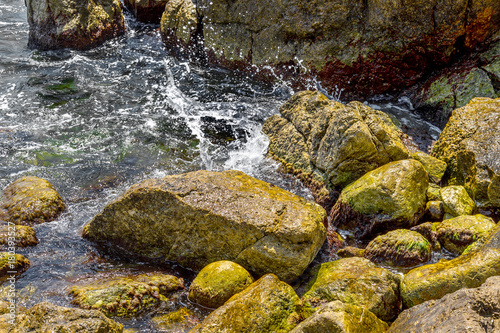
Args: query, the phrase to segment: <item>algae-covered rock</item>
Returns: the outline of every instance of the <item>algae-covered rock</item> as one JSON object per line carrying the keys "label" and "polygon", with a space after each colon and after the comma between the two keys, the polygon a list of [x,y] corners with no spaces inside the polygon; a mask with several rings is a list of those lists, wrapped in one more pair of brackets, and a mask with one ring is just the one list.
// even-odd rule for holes
{"label": "algae-covered rock", "polygon": [[480,214],[472,216],[458,216],[458,217],[446,220],[439,224],[436,231],[438,239],[446,250],[459,254],[460,254],[472,243],[486,236],[488,236],[495,226],[494,221],[490,218]]}
{"label": "algae-covered rock", "polygon": [[170,1],[168,0],[124,0],[124,3],[137,19],[139,21],[149,23],[159,23],[162,15],[165,9],[165,5]]}
{"label": "algae-covered rock", "polygon": [[27,270],[30,265],[30,261],[20,254],[16,254],[11,252],[0,252],[0,281],[7,277],[20,274]]}
{"label": "algae-covered rock", "polygon": [[230,261],[219,261],[210,264],[203,268],[192,282],[189,289],[189,299],[203,306],[210,308],[216,308],[222,305],[235,294],[243,290],[254,282],[252,276],[242,266]]}
{"label": "algae-covered rock", "polygon": [[315,313],[302,322],[289,333],[323,333],[327,332],[344,333],[381,333],[386,332],[389,327],[385,322],[377,318],[374,314],[367,310],[351,304],[343,303],[339,301],[335,301],[326,304],[318,308]]}
{"label": "algae-covered rock", "polygon": [[369,171],[395,160],[407,158],[408,153],[400,138],[401,133],[386,114],[372,109],[360,102],[352,102],[346,105],[330,100],[319,92],[303,91],[292,96],[280,109],[280,115],[275,115],[267,119],[263,127],[263,131],[270,139],[269,152],[272,156],[283,163],[289,171],[298,174],[300,178],[314,188],[317,201],[322,201],[326,195],[323,187],[331,191],[337,188],[341,188],[354,181]]}
{"label": "algae-covered rock", "polygon": [[437,184],[440,182],[445,172],[447,167],[446,163],[440,160],[422,152],[418,151],[411,154],[411,158],[421,162],[425,169],[428,174],[430,182]]}
{"label": "algae-covered rock", "polygon": [[357,257],[364,257],[365,251],[366,250],[350,246],[346,246],[345,248],[340,249],[337,251],[337,255],[342,258]]}
{"label": "algae-covered rock", "polygon": [[19,248],[17,247],[36,246],[39,242],[36,236],[36,232],[32,227],[28,226],[16,225],[12,223],[5,224],[0,224],[0,248],[5,250],[10,247]]}
{"label": "algae-covered rock", "polygon": [[193,312],[187,308],[184,307],[176,311],[165,314],[161,316],[156,316],[151,319],[153,326],[157,331],[164,332],[184,332],[199,323],[198,319]]}
{"label": "algae-covered rock", "polygon": [[382,262],[394,266],[412,266],[424,263],[431,259],[431,246],[427,239],[418,232],[405,229],[398,229],[383,235],[378,236],[368,244],[365,250],[364,257],[374,262]]}
{"label": "algae-covered rock", "polygon": [[441,261],[437,263],[423,266],[414,269],[406,274],[401,284],[401,293],[405,307],[411,307],[429,300],[438,299],[448,294],[463,288],[474,288],[480,286],[489,276],[500,275],[500,226],[496,226],[491,235],[484,239],[484,242],[470,251],[454,259],[447,261]]}
{"label": "algae-covered rock", "polygon": [[430,201],[441,201],[440,191],[441,187],[435,184],[430,183],[428,188],[427,191],[427,200]]}
{"label": "algae-covered rock", "polygon": [[21,313],[17,314],[14,325],[8,324],[8,314],[0,316],[0,329],[6,333],[48,332],[103,333],[122,333],[124,329],[122,325],[106,317],[101,311],[93,310],[87,310],[57,306],[47,302],[42,302]]}
{"label": "algae-covered rock", "polygon": [[448,164],[448,172],[449,176],[447,180],[450,185],[463,185],[471,196],[475,200],[482,206],[500,207],[500,160],[497,156],[500,156],[500,98],[495,99],[483,98],[476,98],[464,107],[454,110],[450,119],[440,136],[433,149],[435,156]]}
{"label": "algae-covered rock", "polygon": [[76,0],[27,0],[26,4],[28,8],[28,21],[30,28],[28,46],[44,50],[64,48],[87,49],[94,47],[110,39],[125,33],[125,27],[120,0],[88,0],[84,1]]}
{"label": "algae-covered rock", "polygon": [[425,218],[430,221],[442,221],[445,214],[444,206],[442,201],[428,201],[426,204],[425,214]]}
{"label": "algae-covered rock", "polygon": [[247,332],[250,333],[271,332],[282,333],[289,332],[305,316],[303,312],[307,311],[292,287],[281,281],[273,274],[269,274],[262,277],[243,291],[230,298],[225,304],[214,311],[199,325],[189,332],[192,333],[216,333],[220,332],[231,333]]}
{"label": "algae-covered rock", "polygon": [[26,311],[26,308],[15,303],[8,302],[3,300],[0,300],[0,315],[7,314],[7,313],[16,314]]}
{"label": "algae-covered rock", "polygon": [[85,309],[94,309],[102,311],[106,316],[124,316],[128,317],[136,315],[143,311],[156,306],[162,302],[166,302],[170,294],[175,291],[184,288],[184,283],[182,279],[170,275],[160,274],[149,275],[145,274],[137,276],[117,279],[104,282],[80,286],[75,286],[71,288],[69,294],[74,297],[73,303]]}
{"label": "algae-covered rock", "polygon": [[200,270],[211,262],[222,260],[234,261],[259,276],[272,271],[285,281],[300,276],[316,255],[326,238],[324,223],[326,214],[323,208],[291,193],[237,171],[212,172],[208,171],[198,171],[190,173],[146,180],[131,187],[127,192],[110,204],[85,227],[83,233],[84,237],[102,243],[115,244],[130,252],[152,258],[162,258],[177,262],[186,267]]}
{"label": "algae-covered rock", "polygon": [[411,228],[410,230],[415,231],[419,233],[427,239],[433,250],[437,251],[441,250],[441,245],[438,240],[436,232],[437,228],[440,224],[440,222],[426,222]]}
{"label": "algae-covered rock", "polygon": [[386,269],[378,267],[367,259],[354,257],[341,259],[331,262],[324,263],[320,265],[313,279],[307,287],[307,290],[303,297],[306,300],[314,303],[324,301],[333,301],[337,300],[364,308],[372,312],[379,318],[383,320],[389,320],[395,317],[401,311],[401,300],[399,289],[400,277]]}
{"label": "algae-covered rock", "polygon": [[45,222],[53,220],[59,216],[61,212],[65,209],[65,205],[60,196],[49,182],[41,178],[28,176],[18,179],[6,187],[3,192],[3,197],[2,208],[7,211],[7,217],[8,221],[18,224],[32,224]]}
{"label": "algae-covered rock", "polygon": [[458,186],[448,186],[440,189],[440,194],[442,201],[445,214],[445,218],[450,218],[459,216],[464,215],[471,215],[476,208],[476,203],[469,196],[467,192],[463,186]]}
{"label": "algae-covered rock", "polygon": [[455,332],[471,333],[480,332],[500,332],[500,277],[496,276],[487,279],[485,283],[478,288],[472,289],[461,289],[438,300],[433,300],[422,303],[402,312],[389,329],[389,333],[398,333],[402,332],[409,333],[432,332],[436,333]]}
{"label": "algae-covered rock", "polygon": [[428,183],[428,175],[420,162],[413,160],[403,160],[389,163],[366,174],[356,181],[345,187],[330,214],[331,222],[335,227],[350,229],[355,229],[355,235],[360,238],[371,236],[375,233],[402,228],[407,228],[415,225],[424,213]]}

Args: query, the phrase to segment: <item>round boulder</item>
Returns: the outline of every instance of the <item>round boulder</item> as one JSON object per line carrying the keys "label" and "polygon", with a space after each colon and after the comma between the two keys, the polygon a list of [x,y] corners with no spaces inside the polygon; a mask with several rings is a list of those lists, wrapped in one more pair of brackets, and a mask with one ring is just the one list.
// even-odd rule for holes
{"label": "round boulder", "polygon": [[463,186],[458,186],[448,186],[440,189],[440,195],[442,199],[445,215],[445,219],[459,216],[464,215],[471,215],[476,208],[475,201],[471,199],[466,190]]}

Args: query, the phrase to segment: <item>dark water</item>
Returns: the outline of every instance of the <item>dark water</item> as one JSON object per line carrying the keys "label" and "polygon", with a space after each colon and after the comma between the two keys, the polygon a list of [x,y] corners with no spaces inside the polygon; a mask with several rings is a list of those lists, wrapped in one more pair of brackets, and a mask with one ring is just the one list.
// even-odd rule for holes
{"label": "dark water", "polygon": [[[109,202],[131,185],[145,179],[201,169],[217,170],[238,169],[310,199],[310,194],[300,183],[279,173],[276,164],[265,157],[268,141],[261,131],[262,124],[267,117],[278,112],[278,108],[293,92],[285,82],[265,85],[220,69],[201,68],[172,58],[161,42],[157,26],[140,24],[127,14],[128,34],[87,52],[67,50],[44,52],[27,49],[28,28],[24,0],[0,0],[0,143],[0,188],[4,187],[16,179],[26,175],[35,175],[49,180],[67,203],[67,210],[58,220],[35,227],[40,244],[32,248],[18,250],[31,261],[31,268],[17,280],[18,303],[27,307],[44,300],[69,307],[71,299],[67,295],[68,287],[79,281],[104,276],[159,270],[186,277],[188,282],[192,275],[178,267],[152,267],[144,263],[128,263],[100,254],[94,246],[80,238],[82,227]],[[394,114],[403,125],[428,131],[427,138],[436,139],[439,131],[411,115],[405,100],[395,104],[380,100],[375,107]],[[143,332],[149,332],[149,316],[133,320],[120,320],[128,328],[134,327]],[[186,304],[202,316],[207,312],[192,306],[182,294],[180,301],[172,305],[170,310]]]}

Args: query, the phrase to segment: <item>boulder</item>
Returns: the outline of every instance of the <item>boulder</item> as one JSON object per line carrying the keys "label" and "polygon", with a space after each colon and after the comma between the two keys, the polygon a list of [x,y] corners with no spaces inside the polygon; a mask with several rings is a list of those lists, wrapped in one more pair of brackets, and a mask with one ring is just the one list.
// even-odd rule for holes
{"label": "boulder", "polygon": [[401,299],[399,289],[400,277],[386,269],[378,267],[367,259],[354,257],[341,259],[331,262],[324,263],[319,266],[314,273],[314,277],[307,287],[306,292],[303,297],[304,300],[314,303],[325,301],[329,302],[338,300],[345,303],[352,304],[370,311],[383,320],[390,320],[399,314],[401,310]]}
{"label": "boulder", "polygon": [[317,309],[315,313],[302,322],[289,333],[323,333],[327,332],[344,333],[349,333],[353,332],[362,333],[381,333],[386,332],[389,327],[385,322],[377,318],[374,314],[367,310],[351,304],[346,304],[339,301],[335,301],[326,304]]}
{"label": "boulder", "polygon": [[125,27],[120,0],[26,0],[28,11],[28,22],[30,27],[28,47],[44,50],[50,49],[69,48],[82,50],[94,47],[110,39],[125,33]]}
{"label": "boulder", "polygon": [[2,208],[6,210],[6,219],[16,224],[30,225],[55,220],[66,207],[60,196],[49,182],[41,178],[28,176],[18,179],[6,187],[3,192],[3,199],[1,203]]}
{"label": "boulder", "polygon": [[271,116],[263,126],[263,131],[270,139],[269,154],[282,163],[288,171],[296,174],[313,189],[317,202],[324,202],[329,191],[342,188],[368,172],[392,161],[408,158],[408,152],[401,140],[401,133],[386,114],[372,109],[360,102],[352,102],[346,105],[330,100],[319,92],[303,91],[293,95],[280,109],[280,115]]}
{"label": "boulder", "polygon": [[235,294],[242,291],[254,281],[251,275],[241,266],[230,261],[218,261],[208,265],[201,270],[191,284],[189,290],[189,299],[194,302],[209,308],[216,308],[222,305]]}
{"label": "boulder", "polygon": [[466,253],[452,260],[443,260],[434,264],[426,265],[413,269],[406,274],[401,284],[401,294],[403,298],[404,305],[408,308],[429,300],[442,298],[445,295],[456,291],[462,288],[474,288],[479,286],[486,281],[489,276],[500,275],[500,226],[496,226],[491,235],[484,239],[484,243],[482,243]]}
{"label": "boulder", "polygon": [[446,220],[439,224],[436,231],[437,236],[441,244],[449,251],[455,253],[460,254],[470,245],[474,242],[479,240],[489,235],[496,225],[492,219],[480,214],[472,216],[458,216],[458,217]]}
{"label": "boulder", "polygon": [[365,251],[366,250],[350,246],[346,246],[345,248],[342,248],[337,251],[337,255],[342,258],[359,257],[364,257]]}
{"label": "boulder", "polygon": [[165,10],[165,6],[170,0],[124,0],[124,3],[127,7],[137,19],[139,21],[149,23],[159,23],[162,15]]}
{"label": "boulder", "polygon": [[385,263],[394,266],[413,266],[427,262],[431,259],[431,246],[427,239],[418,232],[405,229],[398,229],[383,235],[378,236],[367,245],[364,253],[364,257],[376,263]]}
{"label": "boulder", "polygon": [[419,233],[427,239],[433,250],[438,251],[442,250],[441,249],[441,245],[438,240],[436,232],[437,228],[440,224],[440,222],[426,222],[411,228],[410,230],[415,231]]}
{"label": "boulder", "polygon": [[28,269],[30,265],[30,261],[20,254],[16,254],[11,252],[0,252],[0,281],[2,281],[9,277],[13,275],[17,275],[22,273]]}
{"label": "boulder", "polygon": [[445,215],[444,219],[451,218],[463,215],[471,215],[475,211],[476,207],[475,201],[471,199],[463,186],[458,186],[448,186],[440,189],[440,196],[442,200]]}
{"label": "boulder", "polygon": [[28,226],[16,225],[11,223],[0,225],[0,249],[6,250],[10,247],[18,248],[21,247],[34,246],[38,244],[39,242],[36,236],[36,232],[32,227]]}
{"label": "boulder", "polygon": [[426,204],[425,214],[425,218],[429,221],[442,221],[444,216],[445,216],[445,212],[444,208],[443,201],[428,201]]}
{"label": "boulder", "polygon": [[256,179],[238,171],[212,172],[203,170],[185,174],[169,176],[161,179],[149,179],[133,186],[125,193],[107,206],[84,227],[83,237],[107,245],[109,249],[118,246],[128,252],[145,257],[175,261],[186,267],[199,270],[212,262],[222,260],[234,261],[259,276],[272,272],[284,280],[291,280],[301,275],[320,249],[326,238],[324,223],[326,214],[323,208],[280,188]]}
{"label": "boulder", "polygon": [[172,312],[159,316],[153,317],[151,321],[156,331],[163,332],[184,332],[199,323],[199,321],[194,312],[184,307],[176,311]]}
{"label": "boulder", "polygon": [[274,274],[266,274],[243,291],[235,295],[231,298],[223,305],[208,315],[204,321],[189,332],[192,333],[214,333],[218,332],[233,333],[247,332],[252,333],[269,332],[284,333],[289,332],[299,321],[305,317],[304,312],[308,310],[304,306],[292,287],[281,281]]}
{"label": "boulder", "polygon": [[500,98],[495,99],[483,98],[475,98],[464,107],[454,110],[450,119],[433,148],[434,155],[448,164],[447,180],[450,185],[463,185],[471,197],[482,206],[500,207],[500,163],[498,157],[500,153]]}
{"label": "boulder", "polygon": [[331,226],[347,229],[355,229],[355,237],[362,238],[372,237],[376,233],[402,228],[407,228],[415,226],[424,213],[426,201],[426,194],[428,186],[428,175],[420,162],[413,160],[402,160],[389,163],[366,174],[356,181],[345,187],[330,214]]}
{"label": "boulder", "polygon": [[161,303],[167,301],[171,293],[184,288],[184,283],[182,279],[170,275],[160,274],[141,274],[143,275],[134,276],[106,281],[100,281],[94,284],[90,284],[81,286],[73,286],[70,290],[69,294],[74,298],[73,303],[85,309],[92,309],[99,310],[107,316],[121,316],[130,317],[157,306]]}
{"label": "boulder", "polygon": [[454,332],[459,333],[471,333],[494,332],[500,331],[500,277],[497,276],[488,278],[479,288],[461,289],[438,300],[433,300],[422,303],[402,312],[389,329],[389,333],[398,333],[402,332],[409,333],[427,332],[440,333]]}
{"label": "boulder", "polygon": [[427,200],[430,201],[441,201],[440,191],[441,187],[435,184],[430,183],[428,188],[427,191]]}
{"label": "boulder", "polygon": [[411,154],[411,158],[416,160],[420,162],[424,167],[429,177],[430,182],[437,184],[439,184],[445,172],[447,167],[446,163],[436,158],[422,152],[418,151]]}

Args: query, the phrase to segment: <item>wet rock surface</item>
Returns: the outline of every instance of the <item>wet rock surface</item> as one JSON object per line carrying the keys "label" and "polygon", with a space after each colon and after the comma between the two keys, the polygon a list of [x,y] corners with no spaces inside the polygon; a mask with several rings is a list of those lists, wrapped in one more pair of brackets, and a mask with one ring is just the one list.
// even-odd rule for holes
{"label": "wet rock surface", "polygon": [[0,250],[5,250],[11,247],[17,248],[38,245],[39,241],[36,236],[36,232],[32,227],[19,225],[0,224]]}

